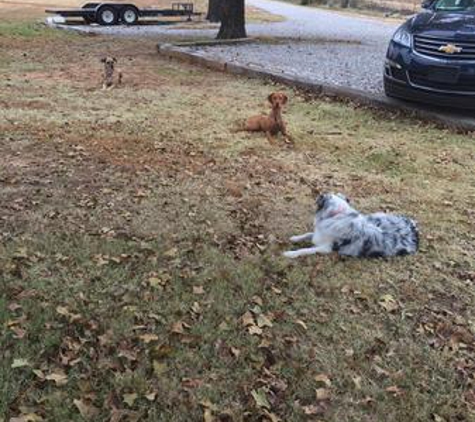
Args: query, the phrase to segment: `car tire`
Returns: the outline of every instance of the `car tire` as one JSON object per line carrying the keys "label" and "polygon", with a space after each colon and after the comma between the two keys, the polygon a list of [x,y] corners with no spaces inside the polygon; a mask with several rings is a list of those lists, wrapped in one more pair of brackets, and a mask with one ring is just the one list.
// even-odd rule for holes
{"label": "car tire", "polygon": [[116,25],[119,21],[119,16],[117,11],[114,7],[108,6],[102,6],[97,12],[97,21],[100,25],[107,26]]}
{"label": "car tire", "polygon": [[139,15],[138,11],[135,7],[129,6],[127,6],[122,9],[121,14],[121,22],[127,25],[136,25],[139,19]]}

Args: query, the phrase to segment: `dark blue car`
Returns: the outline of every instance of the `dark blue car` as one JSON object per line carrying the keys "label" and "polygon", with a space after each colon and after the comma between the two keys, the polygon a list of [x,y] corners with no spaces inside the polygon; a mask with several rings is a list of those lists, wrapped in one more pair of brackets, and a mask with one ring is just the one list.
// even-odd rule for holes
{"label": "dark blue car", "polygon": [[406,21],[395,33],[388,48],[384,74],[384,87],[387,96],[443,106],[475,109],[475,0],[433,0],[422,3],[425,10]]}

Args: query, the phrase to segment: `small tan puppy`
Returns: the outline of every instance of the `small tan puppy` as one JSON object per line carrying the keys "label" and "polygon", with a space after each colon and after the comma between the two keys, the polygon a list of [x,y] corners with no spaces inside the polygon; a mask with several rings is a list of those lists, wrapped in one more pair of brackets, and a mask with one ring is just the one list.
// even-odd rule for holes
{"label": "small tan puppy", "polygon": [[269,143],[275,144],[275,137],[280,131],[284,137],[286,143],[293,143],[293,141],[287,132],[285,123],[282,118],[282,110],[284,106],[288,101],[288,97],[284,93],[276,92],[268,95],[268,100],[272,106],[272,110],[268,116],[263,115],[253,116],[247,120],[244,126],[244,131],[257,132],[265,132]]}
{"label": "small tan puppy", "polygon": [[[102,89],[112,89],[116,85],[114,80],[115,68],[117,61],[116,57],[108,57],[101,58],[101,61],[104,65]],[[117,70],[117,85],[120,85],[122,82],[122,72]]]}

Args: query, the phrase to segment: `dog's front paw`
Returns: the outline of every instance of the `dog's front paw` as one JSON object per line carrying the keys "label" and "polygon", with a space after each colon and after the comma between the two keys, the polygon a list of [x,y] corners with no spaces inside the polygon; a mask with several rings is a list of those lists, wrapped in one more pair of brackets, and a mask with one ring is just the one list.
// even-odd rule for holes
{"label": "dog's front paw", "polygon": [[300,235],[294,235],[296,236],[292,236],[289,238],[290,242],[295,243],[297,243],[301,241],[302,240]]}
{"label": "dog's front paw", "polygon": [[295,258],[299,255],[294,251],[286,251],[285,253],[284,251],[282,255],[287,258]]}

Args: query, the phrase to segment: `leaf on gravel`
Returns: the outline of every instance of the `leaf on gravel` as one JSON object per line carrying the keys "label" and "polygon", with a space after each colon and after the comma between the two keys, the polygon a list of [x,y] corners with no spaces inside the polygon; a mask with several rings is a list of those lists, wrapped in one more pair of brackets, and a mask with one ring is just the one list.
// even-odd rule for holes
{"label": "leaf on gravel", "polygon": [[92,420],[96,418],[99,413],[99,409],[92,405],[88,404],[81,400],[75,399],[74,398],[73,402],[76,407],[79,411],[82,417],[87,420]]}
{"label": "leaf on gravel", "polygon": [[230,347],[230,351],[232,355],[236,358],[238,358],[240,356],[241,352],[238,348],[232,347]]}
{"label": "leaf on gravel", "polygon": [[157,341],[159,339],[157,335],[153,334],[147,334],[149,333],[141,335],[139,337],[140,341],[141,340],[145,343],[147,344],[153,341]]}
{"label": "leaf on gravel", "polygon": [[19,358],[21,359],[14,359],[12,365],[11,363],[11,368],[18,368],[30,366],[30,364],[27,359],[23,359]]}
{"label": "leaf on gravel", "polygon": [[133,407],[133,406],[135,402],[138,397],[138,394],[134,393],[129,393],[131,394],[123,394],[123,402],[127,404],[129,407]]}
{"label": "leaf on gravel", "polygon": [[257,316],[257,323],[258,327],[272,327],[273,325],[269,318],[264,315],[265,314],[261,314]]}
{"label": "leaf on gravel", "polygon": [[63,371],[59,370],[58,371],[51,373],[45,377],[46,380],[53,381],[55,382],[57,386],[62,386],[68,383],[68,377]]}
{"label": "leaf on gravel", "polygon": [[271,407],[269,401],[268,401],[266,392],[264,388],[260,388],[257,390],[253,390],[252,389],[251,394],[255,401],[257,407],[260,408],[265,408],[270,410]]}
{"label": "leaf on gravel", "polygon": [[308,330],[308,328],[306,324],[302,320],[298,320],[294,322],[299,325],[305,329],[306,330]]}
{"label": "leaf on gravel", "polygon": [[320,374],[318,376],[317,374],[314,378],[317,383],[318,384],[323,385],[329,387],[331,386],[331,381],[327,374]]}
{"label": "leaf on gravel", "polygon": [[387,294],[380,297],[379,301],[379,305],[383,308],[388,312],[392,312],[396,311],[400,307],[398,303],[394,298],[392,295]]}

